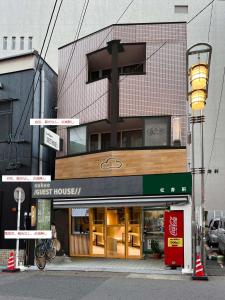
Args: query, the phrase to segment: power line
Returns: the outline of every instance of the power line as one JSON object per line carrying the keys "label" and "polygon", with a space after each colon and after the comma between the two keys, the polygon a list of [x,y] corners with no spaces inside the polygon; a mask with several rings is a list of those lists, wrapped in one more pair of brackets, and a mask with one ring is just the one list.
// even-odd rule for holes
{"label": "power line", "polygon": [[[82,68],[71,82],[63,92],[62,95],[63,96],[72,85],[74,82],[80,75],[87,66],[88,64],[86,63],[83,68]],[[212,4],[216,0],[213,0],[202,9],[194,16],[187,22],[187,24],[191,23],[194,19],[202,13],[206,8]],[[118,23],[129,8],[131,5],[135,0],[132,0],[125,9],[115,24],[117,24]],[[107,38],[111,32],[112,32],[113,28],[108,33],[101,43],[100,44],[97,49],[99,49]],[[58,104],[59,104],[62,98],[60,99],[58,99]],[[59,93],[58,96],[59,97],[61,93]],[[62,92],[62,89],[61,90]]]}
{"label": "power line", "polygon": [[[74,39],[77,40],[79,37],[81,29],[83,24],[84,18],[86,14],[89,3],[89,0],[88,0],[84,3],[83,7],[78,24],[78,26]],[[60,95],[62,89],[65,82],[66,77],[68,73],[72,59],[77,43],[76,41],[73,46],[70,53],[69,59],[67,63],[66,70],[63,75],[62,78],[63,78],[61,86],[58,93]]]}
{"label": "power line", "polygon": [[[82,112],[90,107],[103,97],[104,95],[108,93],[108,90],[101,95],[86,107],[82,109],[70,118],[73,118]],[[212,4],[216,0],[213,0],[209,3],[194,16],[187,22],[187,24],[191,23],[194,19],[200,15],[204,10]],[[70,88],[73,83],[87,66],[87,64],[85,64],[85,65],[80,71],[77,75],[72,81],[63,93],[64,94]],[[122,17],[134,1],[135,0],[132,0],[126,8],[122,14],[117,21],[116,25]],[[101,46],[113,29],[113,27],[111,30],[104,39],[98,47],[97,49]],[[160,50],[168,41],[165,41],[159,48],[156,52]],[[151,58],[154,53],[151,56],[146,59],[146,61]],[[129,75],[125,75],[122,80],[123,80]],[[59,130],[66,129],[61,127]],[[58,105],[59,103],[62,98],[60,100],[59,98]]]}
{"label": "power line", "polygon": [[[74,82],[86,68],[88,64],[87,62],[84,66],[72,80],[71,82],[63,92],[62,94],[63,96],[72,85]],[[126,7],[122,13],[117,20],[115,24],[119,24],[118,23],[122,18],[132,4],[135,0],[132,0]],[[97,48],[98,50],[106,40],[108,36],[109,36],[113,29],[112,27],[111,30],[110,30],[102,41]],[[59,97],[62,91],[62,88],[59,94],[58,92],[58,97]],[[60,99],[58,99],[58,104],[59,104],[62,98]]]}
{"label": "power line", "polygon": [[[57,13],[55,19],[52,29],[49,39],[48,43],[43,60],[42,64],[40,69],[43,69],[42,68],[44,64],[45,59],[49,48],[52,37],[56,24],[63,1],[64,0],[61,0]],[[26,116],[26,117],[23,124],[22,128],[20,132],[20,136],[21,135],[24,129],[29,113],[32,103],[32,99],[31,99]],[[40,71],[37,79],[36,85],[34,89],[34,95],[36,91],[36,90],[40,77]],[[40,56],[39,57],[40,59]]]}
{"label": "power line", "polygon": [[54,6],[52,11],[51,15],[47,28],[46,32],[42,46],[40,54],[35,71],[33,78],[28,95],[24,106],[23,109],[19,122],[15,131],[14,137],[16,137],[16,135],[22,121],[22,120],[26,107],[27,104],[33,87],[36,75],[39,65],[41,57],[44,47],[48,34],[49,30],[52,20],[55,10],[58,0],[55,0]]}
{"label": "power line", "polygon": [[216,0],[213,0],[209,3],[202,9],[194,16],[186,23],[188,24],[192,21],[198,16],[207,8]]}
{"label": "power line", "polygon": [[[224,69],[222,80],[220,95],[220,97],[217,113],[216,123],[214,131],[212,146],[210,154],[210,156],[207,171],[209,168],[211,163],[213,151],[214,149],[216,133],[218,125],[218,122],[220,110],[222,99],[224,86],[225,78],[225,66]],[[208,173],[207,175],[206,173],[206,178],[205,183],[206,185],[207,179]]]}
{"label": "power line", "polygon": [[211,8],[210,20],[209,24],[208,35],[208,44],[209,42],[210,32],[211,28],[212,18],[213,11],[214,3],[212,3]]}

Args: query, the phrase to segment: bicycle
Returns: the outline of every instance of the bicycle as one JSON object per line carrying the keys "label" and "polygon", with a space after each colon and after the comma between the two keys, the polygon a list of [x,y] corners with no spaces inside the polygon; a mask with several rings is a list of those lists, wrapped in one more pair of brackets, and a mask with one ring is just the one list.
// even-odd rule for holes
{"label": "bicycle", "polygon": [[55,258],[56,254],[56,248],[54,244],[53,240],[49,239],[45,240],[41,240],[37,245],[35,248],[35,258],[37,267],[41,270],[43,270],[44,269],[46,265],[46,261],[49,260],[49,261]]}

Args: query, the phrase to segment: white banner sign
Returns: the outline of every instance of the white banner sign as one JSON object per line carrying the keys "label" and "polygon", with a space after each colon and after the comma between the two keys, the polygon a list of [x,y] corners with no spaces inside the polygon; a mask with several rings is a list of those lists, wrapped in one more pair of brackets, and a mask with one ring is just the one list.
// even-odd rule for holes
{"label": "white banner sign", "polygon": [[79,125],[79,119],[30,119],[30,125],[54,125],[58,126],[59,125],[68,126],[75,125]]}
{"label": "white banner sign", "polygon": [[2,175],[2,182],[51,182],[51,176],[49,175]]}
{"label": "white banner sign", "polygon": [[56,134],[50,130],[46,128],[44,128],[44,145],[49,146],[49,147],[59,151],[60,149],[60,139],[59,135]]}
{"label": "white banner sign", "polygon": [[5,229],[4,234],[5,239],[51,239],[52,237],[52,231],[50,230],[18,230],[20,231],[14,230],[6,230]]}

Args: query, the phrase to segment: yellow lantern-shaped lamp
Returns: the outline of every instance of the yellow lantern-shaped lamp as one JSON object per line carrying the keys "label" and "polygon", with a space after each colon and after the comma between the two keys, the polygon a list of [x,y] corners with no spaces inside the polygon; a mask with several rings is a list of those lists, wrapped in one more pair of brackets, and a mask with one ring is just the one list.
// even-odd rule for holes
{"label": "yellow lantern-shaped lamp", "polygon": [[207,98],[206,91],[204,90],[193,90],[189,95],[190,107],[191,105],[192,110],[202,110],[204,107],[206,103],[206,96]]}
{"label": "yellow lantern-shaped lamp", "polygon": [[208,82],[208,65],[206,64],[201,63],[191,67],[189,71],[190,77],[190,82],[193,90],[206,89]]}

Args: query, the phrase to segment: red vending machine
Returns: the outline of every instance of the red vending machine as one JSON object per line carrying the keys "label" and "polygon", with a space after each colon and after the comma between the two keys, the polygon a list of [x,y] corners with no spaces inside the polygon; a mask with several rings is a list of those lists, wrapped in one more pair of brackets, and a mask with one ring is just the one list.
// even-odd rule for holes
{"label": "red vending machine", "polygon": [[183,218],[183,211],[165,211],[164,218],[164,257],[165,265],[170,266],[176,267],[177,266],[183,266],[184,264],[184,241]]}

